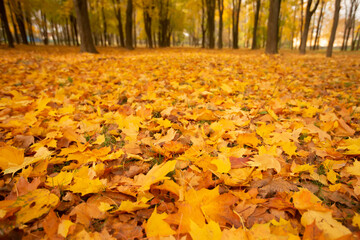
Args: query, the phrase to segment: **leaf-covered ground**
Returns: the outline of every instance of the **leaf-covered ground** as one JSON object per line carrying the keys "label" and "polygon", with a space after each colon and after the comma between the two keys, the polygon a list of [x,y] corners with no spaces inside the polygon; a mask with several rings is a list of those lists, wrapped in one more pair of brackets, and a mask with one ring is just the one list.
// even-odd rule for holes
{"label": "leaf-covered ground", "polygon": [[98,55],[79,54],[75,48],[36,47],[14,50],[0,50],[0,188],[0,238],[21,237],[25,239],[147,239],[355,239],[360,237],[360,160],[360,56],[343,54],[327,60],[323,55],[311,54],[305,56],[289,53],[269,57],[258,51],[214,51],[194,49],[138,50],[131,52],[113,48],[101,49]]}

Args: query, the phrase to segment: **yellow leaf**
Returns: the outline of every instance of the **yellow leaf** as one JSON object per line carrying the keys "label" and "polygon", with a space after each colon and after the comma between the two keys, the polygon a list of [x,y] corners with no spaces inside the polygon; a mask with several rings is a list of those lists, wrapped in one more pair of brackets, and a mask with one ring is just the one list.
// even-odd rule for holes
{"label": "yellow leaf", "polygon": [[40,217],[45,214],[49,212],[51,208],[55,207],[59,203],[59,199],[56,195],[45,189],[37,189],[25,195],[18,197],[15,203],[10,207],[22,207],[16,214],[16,224],[23,224]]}
{"label": "yellow leaf", "polygon": [[308,172],[313,173],[315,169],[315,166],[307,164],[301,165],[296,165],[294,160],[293,163],[291,167],[292,174],[293,173]]}
{"label": "yellow leaf", "polygon": [[195,223],[192,220],[190,223],[190,232],[189,232],[192,238],[192,239],[201,240],[207,240],[211,239],[212,240],[220,240],[222,236],[221,230],[219,224],[211,220],[210,219],[209,223],[202,227],[200,227]]}
{"label": "yellow leaf", "polygon": [[332,185],[329,186],[329,190],[333,192],[340,190],[342,185],[343,184],[340,183]]}
{"label": "yellow leaf", "polygon": [[157,145],[163,142],[169,142],[173,140],[176,134],[176,131],[172,128],[170,128],[167,132],[167,134],[159,139],[155,141],[154,140],[154,145]]}
{"label": "yellow leaf", "polygon": [[100,202],[100,206],[98,206],[99,210],[103,212],[105,212],[113,208],[109,203],[104,202]]}
{"label": "yellow leaf", "polygon": [[305,212],[301,218],[301,222],[304,227],[311,224],[315,221],[316,224],[318,228],[324,232],[324,235],[326,239],[337,239],[345,236],[351,234],[351,231],[333,218],[331,212],[323,212],[311,210]]}
{"label": "yellow leaf", "polygon": [[328,210],[322,206],[321,205],[321,200],[307,189],[302,188],[300,191],[294,193],[293,196],[293,202],[296,209],[303,210],[313,209],[320,210]]}
{"label": "yellow leaf", "polygon": [[158,182],[162,180],[168,179],[170,178],[165,176],[176,168],[175,167],[177,160],[172,160],[174,161],[170,161],[160,164],[161,165],[156,165],[144,176],[139,176],[136,180],[136,184],[141,186],[139,190],[141,191],[145,191],[149,190],[151,185]]}
{"label": "yellow leaf", "polygon": [[93,144],[96,144],[101,145],[105,140],[105,136],[103,135],[99,135],[96,140],[96,141],[93,142]]}
{"label": "yellow leaf", "polygon": [[298,155],[296,153],[296,151],[297,148],[294,142],[280,142],[279,145],[283,148],[284,152],[290,156],[290,157]]}
{"label": "yellow leaf", "polygon": [[231,164],[229,158],[222,154],[219,154],[219,156],[210,162],[215,165],[216,165],[217,169],[216,172],[221,173],[228,173],[231,168]]}
{"label": "yellow leaf", "polygon": [[48,177],[45,184],[48,186],[57,187],[57,186],[61,187],[65,187],[69,185],[72,181],[74,174],[70,172],[66,172],[62,171],[54,177]]}
{"label": "yellow leaf", "polygon": [[281,170],[281,165],[280,163],[274,156],[265,154],[265,155],[258,156],[260,155],[256,155],[247,163],[251,166],[255,166],[259,167],[259,170],[266,170],[272,168],[273,168],[279,173]]}
{"label": "yellow leaf", "polygon": [[145,230],[147,237],[154,237],[167,236],[172,235],[176,233],[170,226],[167,222],[163,220],[166,219],[168,215],[164,212],[165,213],[159,214],[158,215],[157,210],[156,206],[153,212],[147,222],[145,226]]}
{"label": "yellow leaf", "polygon": [[353,164],[353,166],[347,167],[345,169],[348,173],[353,175],[360,176],[360,161],[355,160]]}
{"label": "yellow leaf", "polygon": [[132,212],[142,209],[148,208],[150,205],[145,203],[141,201],[134,202],[127,200],[126,201],[122,201],[120,207],[114,211],[122,211],[131,213]]}
{"label": "yellow leaf", "polygon": [[356,213],[355,213],[354,217],[353,215],[352,224],[354,226],[360,228],[360,214]]}
{"label": "yellow leaf", "polygon": [[68,189],[74,193],[81,193],[81,195],[85,195],[91,193],[97,193],[102,191],[106,188],[105,187],[101,181],[97,178],[92,180],[88,178],[82,178],[76,177],[74,180],[74,184],[68,188]]}
{"label": "yellow leaf", "polygon": [[69,230],[70,227],[76,224],[74,224],[74,223],[69,220],[62,220],[59,225],[58,228],[58,229],[57,233],[65,238],[67,237]]}
{"label": "yellow leaf", "polygon": [[328,171],[327,175],[327,179],[333,184],[335,184],[335,183],[337,180],[337,176],[338,174],[334,171],[332,169]]}
{"label": "yellow leaf", "polygon": [[21,165],[24,161],[24,150],[22,149],[18,149],[14,147],[10,146],[3,146],[5,147],[0,147],[0,169],[4,170],[10,167],[15,167]]}

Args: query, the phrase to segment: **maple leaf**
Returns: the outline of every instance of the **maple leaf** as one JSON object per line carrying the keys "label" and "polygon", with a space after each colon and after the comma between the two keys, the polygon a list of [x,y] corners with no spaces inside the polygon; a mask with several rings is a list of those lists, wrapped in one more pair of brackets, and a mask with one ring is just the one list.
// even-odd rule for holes
{"label": "maple leaf", "polygon": [[18,197],[14,204],[10,207],[22,207],[16,214],[16,224],[23,224],[40,217],[49,212],[51,208],[53,208],[59,203],[59,199],[56,195],[51,193],[45,189],[37,189],[22,196]]}
{"label": "maple leaf", "polygon": [[192,221],[190,223],[190,234],[193,239],[205,240],[209,239],[220,240],[222,236],[221,230],[219,224],[213,221],[209,221],[209,223],[204,225],[203,227],[199,227],[197,224]]}
{"label": "maple leaf", "polygon": [[328,212],[323,212],[311,210],[309,210],[302,215],[301,222],[303,226],[311,225],[314,221],[315,222],[318,228],[323,231],[325,239],[337,239],[351,234],[350,230],[342,225],[341,223],[335,220],[332,216],[331,212],[327,211]]}
{"label": "maple leaf", "polygon": [[159,214],[157,213],[157,209],[156,206],[153,212],[145,225],[145,231],[147,235],[147,237],[152,237],[167,236],[172,235],[176,233],[164,219],[166,219],[168,215],[165,213]]}
{"label": "maple leaf", "polygon": [[145,191],[149,190],[151,185],[160,181],[165,180],[170,178],[165,176],[170,172],[173,171],[177,162],[176,160],[172,160],[174,161],[170,161],[160,164],[161,165],[156,165],[152,168],[150,170],[145,176],[140,174],[136,180],[136,184],[140,186],[139,191]]}
{"label": "maple leaf", "polygon": [[273,168],[279,173],[281,170],[281,165],[279,161],[273,156],[271,155],[266,154],[262,155],[256,155],[252,157],[251,161],[247,163],[251,166],[256,166],[260,169],[258,170],[265,170]]}

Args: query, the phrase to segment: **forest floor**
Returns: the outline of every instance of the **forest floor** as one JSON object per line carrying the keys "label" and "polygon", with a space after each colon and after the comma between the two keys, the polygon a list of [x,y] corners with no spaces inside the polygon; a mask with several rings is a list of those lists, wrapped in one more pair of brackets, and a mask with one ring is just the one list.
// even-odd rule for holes
{"label": "forest floor", "polygon": [[79,54],[78,48],[60,47],[19,47],[14,50],[0,49],[0,212],[0,238],[21,237],[25,239],[144,239],[360,239],[360,54],[337,53],[329,60],[321,53],[310,53],[304,56],[289,51],[273,56],[264,55],[263,51],[233,50],[167,49],[125,51],[115,48],[99,48],[100,54]]}

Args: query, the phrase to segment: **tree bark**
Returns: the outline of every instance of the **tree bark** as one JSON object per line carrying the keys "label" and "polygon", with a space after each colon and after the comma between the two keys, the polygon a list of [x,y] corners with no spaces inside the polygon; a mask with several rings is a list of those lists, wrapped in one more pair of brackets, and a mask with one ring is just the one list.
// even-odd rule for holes
{"label": "tree bark", "polygon": [[103,2],[100,4],[102,4],[101,9],[102,16],[103,28],[104,44],[105,47],[107,44],[108,39],[107,38],[107,25],[105,13]]}
{"label": "tree bark", "polygon": [[233,49],[237,49],[239,48],[238,43],[239,24],[240,11],[241,7],[241,0],[232,0],[233,5],[232,16],[232,24],[233,30],[232,28],[233,34]]}
{"label": "tree bark", "polygon": [[219,18],[219,35],[218,44],[218,48],[221,49],[223,48],[223,18],[224,4],[224,0],[218,0],[218,4]]}
{"label": "tree bark", "polygon": [[73,0],[76,12],[77,17],[77,21],[79,29],[81,42],[80,48],[80,52],[98,53],[94,45],[94,44],[91,31],[90,24],[87,7],[87,0]]}
{"label": "tree bark", "polygon": [[256,8],[254,17],[254,21],[253,34],[252,45],[251,49],[257,49],[257,29],[259,16],[260,10],[261,0],[256,0]]}
{"label": "tree bark", "polygon": [[267,36],[265,53],[268,54],[277,54],[278,52],[278,41],[279,21],[279,17],[281,4],[281,0],[270,0],[270,10],[268,19]]}
{"label": "tree bark", "polygon": [[202,48],[205,48],[206,36],[206,32],[205,15],[205,0],[202,0],[202,15],[201,22],[202,38]]}
{"label": "tree bark", "polygon": [[319,4],[320,0],[316,0],[316,2],[314,7],[311,11],[311,7],[313,0],[308,0],[305,16],[305,22],[303,32],[301,38],[300,48],[300,52],[301,54],[305,54],[306,52],[306,47],[307,41],[310,25],[311,20],[312,16],[316,10]]}
{"label": "tree bark", "polygon": [[32,24],[30,11],[26,10],[25,13],[25,18],[27,25],[29,36],[30,42],[31,44],[35,44],[35,40],[34,33],[32,28]]}
{"label": "tree bark", "polygon": [[135,49],[137,46],[137,40],[136,25],[136,9],[133,8],[133,40],[134,42],[133,45]]}
{"label": "tree bark", "polygon": [[134,49],[133,46],[133,41],[132,37],[133,37],[132,27],[133,21],[132,23],[133,5],[132,0],[127,0],[126,17],[126,22],[125,26],[126,30],[126,48],[130,50]]}
{"label": "tree bark", "polygon": [[215,45],[215,2],[216,4],[215,0],[206,0],[207,18],[208,31],[209,47],[210,49],[214,49]]}
{"label": "tree bark", "polygon": [[12,5],[11,7],[10,1],[8,1],[8,5],[9,9],[10,17],[13,27],[14,31],[15,40],[17,44],[20,44],[20,39],[19,39],[17,27],[13,16]]}
{"label": "tree bark", "polygon": [[4,27],[8,43],[8,45],[10,48],[14,48],[14,41],[12,35],[10,31],[9,24],[7,18],[6,11],[5,7],[4,2],[3,0],[0,0],[0,7],[1,21]]}
{"label": "tree bark", "polygon": [[47,21],[46,14],[43,12],[41,12],[42,21],[41,26],[42,24],[42,29],[43,41],[44,45],[48,45],[49,40],[48,39],[47,23]]}
{"label": "tree bark", "polygon": [[313,51],[314,50],[318,49],[318,44],[319,46],[318,41],[319,43],[320,34],[322,26],[324,11],[327,2],[326,2],[323,0],[322,1],[321,6],[321,10],[319,16],[317,25],[315,39],[313,47]]}
{"label": "tree bark", "polygon": [[146,4],[144,0],[143,2],[144,7],[143,11],[144,27],[146,33],[148,46],[149,48],[153,48],[152,33],[152,18],[149,12],[152,7]]}
{"label": "tree bark", "polygon": [[335,7],[333,21],[331,33],[327,49],[326,57],[331,57],[332,55],[333,45],[335,40],[336,32],[338,24],[339,18],[340,6],[341,0],[336,0],[335,5]]}
{"label": "tree bark", "polygon": [[125,47],[125,39],[123,30],[122,17],[121,13],[120,0],[112,0],[113,4],[113,6],[114,12],[118,22],[118,30],[120,38],[120,45],[121,47]]}
{"label": "tree bark", "polygon": [[20,32],[22,40],[22,43],[28,45],[27,36],[24,22],[24,18],[22,10],[21,3],[20,1],[16,1],[15,3],[16,7],[15,13],[16,19]]}

